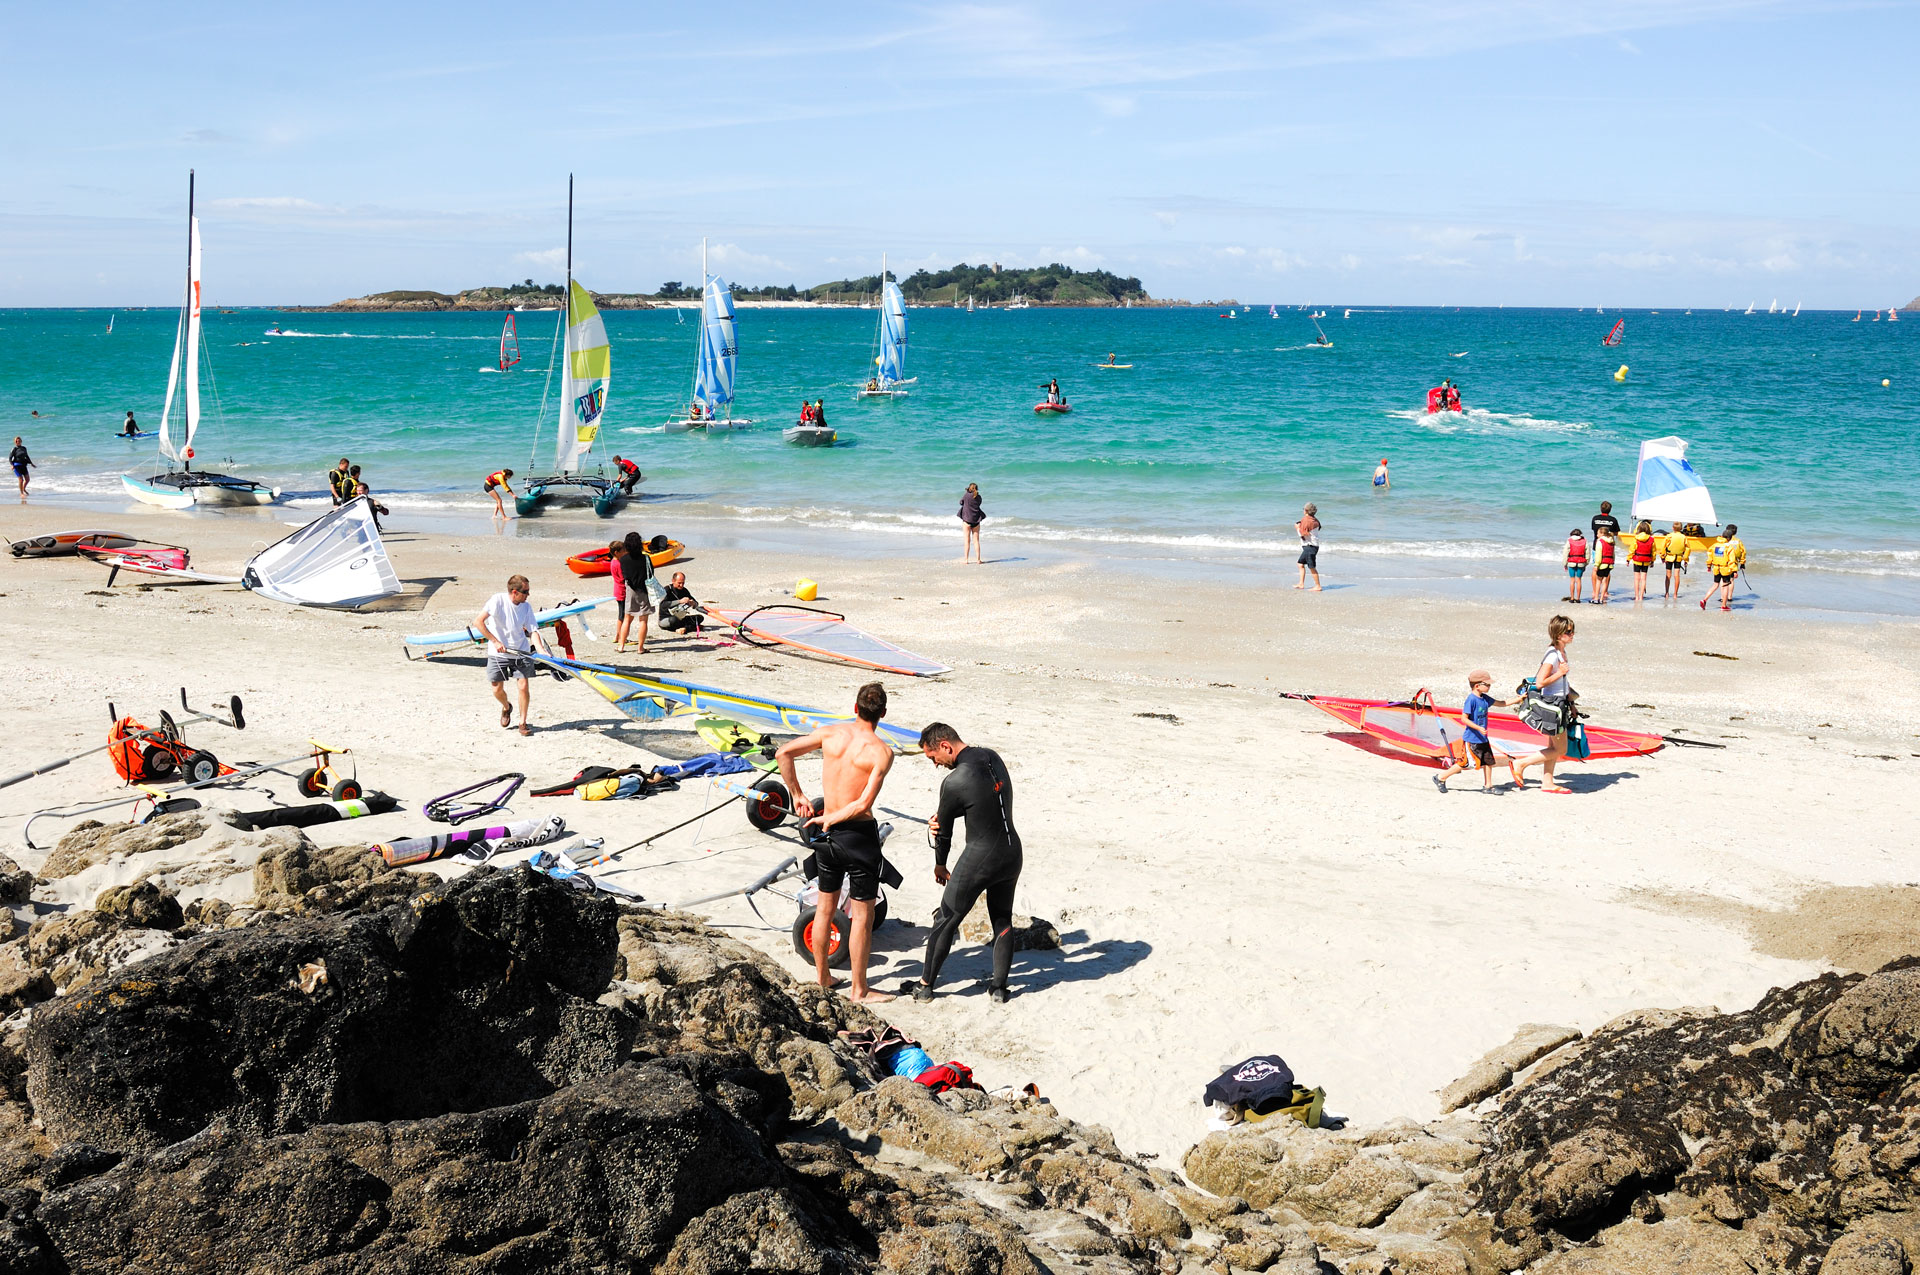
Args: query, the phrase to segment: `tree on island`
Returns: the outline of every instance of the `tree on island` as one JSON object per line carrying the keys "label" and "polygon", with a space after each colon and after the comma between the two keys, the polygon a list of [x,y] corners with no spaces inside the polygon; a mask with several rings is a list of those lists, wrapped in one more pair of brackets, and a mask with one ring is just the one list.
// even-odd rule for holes
{"label": "tree on island", "polygon": [[[1127,300],[1150,300],[1138,277],[1121,277],[1103,270],[1080,272],[1059,263],[1028,269],[1004,268],[992,265],[971,266],[964,263],[938,272],[919,270],[897,281],[908,302],[924,304],[953,304],[970,296],[982,304],[1010,302],[1016,295],[1038,303],[1085,304],[1119,304]],[[817,300],[834,300],[873,295],[880,289],[878,274],[818,285],[808,293]]]}

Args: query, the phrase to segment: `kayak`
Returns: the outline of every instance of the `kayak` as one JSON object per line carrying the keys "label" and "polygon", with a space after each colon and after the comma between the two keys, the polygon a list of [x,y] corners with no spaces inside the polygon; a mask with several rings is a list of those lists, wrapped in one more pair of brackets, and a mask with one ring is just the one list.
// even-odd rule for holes
{"label": "kayak", "polygon": [[1105,363],[1095,363],[1090,366],[1098,368],[1103,368],[1115,370],[1126,370],[1130,369],[1135,365],[1129,364]]}
{"label": "kayak", "polygon": [[[574,574],[582,576],[610,575],[610,563],[611,549],[600,548],[569,557],[565,563]],[[669,540],[664,548],[649,552],[648,556],[655,567],[664,566],[678,558],[685,546],[677,540]]]}
{"label": "kayak", "polygon": [[44,534],[12,542],[9,548],[15,557],[69,556],[77,554],[82,544],[105,548],[127,548],[139,543],[136,538],[119,533],[97,530],[86,530]]}
{"label": "kayak", "polygon": [[116,431],[114,436],[118,438],[131,440],[148,439],[158,436],[156,431],[142,431],[132,434]]}
{"label": "kayak", "polygon": [[1035,405],[1033,409],[1036,414],[1047,414],[1062,415],[1071,411],[1070,405],[1063,403],[1043,403]]}

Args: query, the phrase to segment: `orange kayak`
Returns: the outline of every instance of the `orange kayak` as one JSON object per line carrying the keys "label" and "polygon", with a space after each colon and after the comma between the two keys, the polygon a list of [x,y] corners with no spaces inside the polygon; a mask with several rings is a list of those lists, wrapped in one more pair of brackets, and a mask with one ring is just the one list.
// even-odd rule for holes
{"label": "orange kayak", "polygon": [[[574,574],[582,576],[595,576],[610,574],[610,549],[602,547],[567,558],[566,564]],[[650,551],[648,556],[656,567],[664,566],[677,558],[686,546],[677,540],[668,540],[664,548]]]}

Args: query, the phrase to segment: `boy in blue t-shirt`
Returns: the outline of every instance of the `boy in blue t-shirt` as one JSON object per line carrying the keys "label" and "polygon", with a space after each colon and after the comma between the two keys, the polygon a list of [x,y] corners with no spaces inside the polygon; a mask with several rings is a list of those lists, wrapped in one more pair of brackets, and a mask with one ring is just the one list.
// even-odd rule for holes
{"label": "boy in blue t-shirt", "polygon": [[1470,694],[1463,703],[1462,714],[1466,722],[1463,741],[1454,742],[1455,753],[1453,762],[1432,780],[1442,793],[1448,791],[1446,779],[1474,765],[1480,767],[1483,773],[1483,791],[1492,792],[1495,758],[1487,731],[1489,708],[1496,706],[1505,706],[1517,701],[1493,699],[1489,694],[1492,682],[1490,672],[1478,669],[1469,674]]}

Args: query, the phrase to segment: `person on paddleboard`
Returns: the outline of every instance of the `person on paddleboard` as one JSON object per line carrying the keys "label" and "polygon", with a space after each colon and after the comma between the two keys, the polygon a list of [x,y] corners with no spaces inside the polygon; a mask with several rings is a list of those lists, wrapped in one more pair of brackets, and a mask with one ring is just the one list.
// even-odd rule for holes
{"label": "person on paddleboard", "polygon": [[126,413],[126,417],[122,432],[125,437],[136,437],[139,432],[134,413],[130,410]]}
{"label": "person on paddleboard", "polygon": [[[781,746],[776,754],[783,780],[792,796],[793,814],[823,834],[824,844],[816,843],[818,916],[831,917],[843,884],[848,888],[847,912],[850,922],[850,1001],[885,1002],[895,997],[869,988],[867,978],[873,919],[883,867],[881,834],[873,810],[893,760],[893,750],[874,730],[888,709],[886,692],[878,682],[863,685],[856,694],[853,720],[826,725]],[[816,751],[822,753],[824,800],[818,807],[805,795],[795,771],[796,759]],[[834,925],[817,922],[811,927],[817,982],[823,989],[836,986],[828,968]]]}
{"label": "person on paddleboard", "polygon": [[513,477],[514,470],[503,468],[488,475],[483,484],[483,492],[493,497],[496,507],[496,516],[506,517],[502,495],[513,495],[508,481]]}
{"label": "person on paddleboard", "polygon": [[[1010,995],[1008,984],[1013,949],[1013,901],[1023,862],[1022,842],[1012,822],[1012,783],[1003,759],[993,750],[966,744],[953,727],[937,721],[924,728],[919,741],[926,759],[949,771],[941,786],[938,809],[927,825],[935,860],[932,877],[945,888],[930,930],[920,979],[908,986],[915,1001],[932,1001],[939,973],[966,917],[984,893],[993,937],[989,997],[995,1003],[1005,1003]],[[946,865],[957,819],[966,823],[966,841],[961,858],[950,873]]]}

